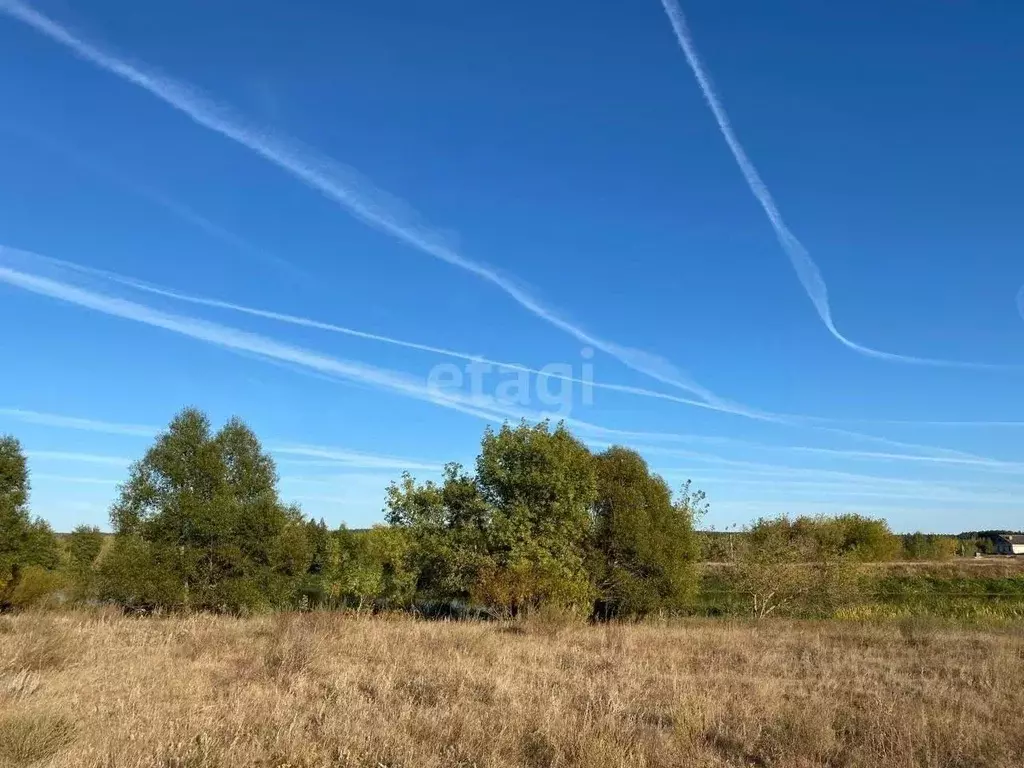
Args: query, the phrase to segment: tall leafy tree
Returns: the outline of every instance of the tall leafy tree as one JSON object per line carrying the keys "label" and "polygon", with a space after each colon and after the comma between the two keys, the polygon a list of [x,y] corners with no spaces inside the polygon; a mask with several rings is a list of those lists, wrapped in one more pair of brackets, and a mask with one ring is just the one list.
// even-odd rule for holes
{"label": "tall leafy tree", "polygon": [[104,545],[104,537],[99,528],[93,526],[79,525],[70,534],[67,541],[68,563],[72,581],[71,585],[73,597],[80,600],[90,599],[95,596],[96,578],[95,566]]}
{"label": "tall leafy tree", "polygon": [[[287,600],[291,583],[309,568],[309,552],[304,522],[298,510],[287,507],[278,498],[276,467],[252,430],[239,419],[232,419],[218,432],[213,434],[208,418],[196,409],[187,409],[178,414],[140,461],[134,464],[110,515],[113,527],[119,537],[139,537],[147,546],[122,545],[118,551],[120,558],[147,558],[181,587],[176,598],[193,607],[208,609],[254,608]],[[124,563],[125,571],[139,570]]]}
{"label": "tall leafy tree", "polygon": [[442,483],[428,482],[419,486],[407,472],[400,483],[393,483],[388,487],[385,511],[387,523],[408,530],[410,567],[417,573],[417,591],[420,596],[431,599],[464,599],[469,596],[487,554],[487,537],[491,514],[475,478],[467,474],[459,464],[451,463],[445,466]]}
{"label": "tall leafy tree", "polygon": [[514,427],[505,424],[498,432],[486,430],[477,462],[477,482],[483,499],[490,507],[488,546],[492,567],[480,586],[483,593],[506,602],[506,607],[514,611],[544,602],[579,608],[589,607],[594,595],[585,560],[591,524],[591,511],[597,496],[595,470],[591,451],[561,424],[552,430],[547,422],[531,425],[524,422]]}
{"label": "tall leafy tree", "polygon": [[621,447],[612,447],[595,458],[597,482],[597,500],[594,506],[594,552],[591,565],[599,591],[598,613],[605,615],[642,615],[660,610],[674,610],[683,606],[696,585],[695,562],[699,554],[693,527],[694,512],[704,500],[702,494],[691,493],[688,483],[678,504],[673,502],[671,490],[661,477],[650,472],[646,462],[636,451]]}
{"label": "tall leafy tree", "polygon": [[442,482],[418,484],[408,475],[389,488],[386,509],[387,522],[409,534],[409,558],[417,576],[417,592],[424,598],[472,599],[513,613],[547,601],[575,607],[588,607],[594,594],[585,562],[591,523],[591,508],[597,495],[591,452],[561,425],[553,429],[546,422],[532,426],[524,423],[485,432],[473,476],[456,464],[447,465]]}
{"label": "tall leafy tree", "polygon": [[[59,563],[59,552],[56,538],[48,523],[39,518],[31,519],[29,511],[29,496],[30,486],[27,462],[18,440],[11,436],[2,436],[0,440],[0,592],[5,594],[16,588],[20,573],[29,566],[47,570],[56,569]],[[0,601],[5,599],[0,593]]]}
{"label": "tall leafy tree", "polygon": [[12,577],[21,559],[28,535],[30,521],[28,508],[29,484],[27,464],[19,442],[12,436],[0,436],[0,589],[4,586]]}

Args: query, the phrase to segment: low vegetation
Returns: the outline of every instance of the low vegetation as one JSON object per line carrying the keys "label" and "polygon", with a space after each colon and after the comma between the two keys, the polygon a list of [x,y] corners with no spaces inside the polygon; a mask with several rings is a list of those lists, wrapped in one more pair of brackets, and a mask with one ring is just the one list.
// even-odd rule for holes
{"label": "low vegetation", "polygon": [[952,628],[918,620],[878,623],[818,621],[727,622],[693,619],[682,622],[577,624],[538,614],[515,623],[419,621],[406,615],[370,616],[339,612],[285,613],[246,618],[207,614],[138,618],[96,610],[19,614],[4,618],[0,650],[0,765],[63,768],[94,766],[366,766],[470,767],[639,766],[907,767],[1020,766],[1020,745],[1015,736],[1024,706],[1024,637],[1019,629]]}
{"label": "low vegetation", "polygon": [[[387,489],[384,524],[365,531],[330,530],[279,497],[275,463],[245,423],[234,418],[216,432],[203,413],[186,408],[133,466],[110,509],[111,537],[84,526],[61,538],[29,511],[29,472],[17,440],[0,438],[0,609],[111,604],[132,612],[205,612],[247,614],[299,609],[382,611],[404,610],[431,616],[510,618],[545,611],[602,620],[685,615],[770,617],[889,616],[936,615],[964,620],[1014,620],[1024,617],[1024,578],[1020,573],[970,576],[956,569],[973,561],[958,555],[986,548],[993,531],[955,537],[920,534],[894,535],[885,522],[856,515],[761,519],[739,534],[698,531],[708,509],[706,497],[687,483],[675,494],[635,451],[617,446],[596,454],[561,425],[523,424],[485,431],[473,470],[449,463],[440,482],[419,483],[408,473]],[[929,562],[933,571],[906,573],[896,563]],[[933,569],[942,561],[958,566],[948,574]]]}
{"label": "low vegetation", "polygon": [[0,768],[89,766],[185,768],[189,766],[432,766],[553,768],[557,766],[930,766],[1019,766],[1021,750],[1014,737],[1024,702],[1024,566],[1011,558],[969,558],[991,534],[895,536],[884,521],[855,516],[761,519],[741,533],[700,532],[708,500],[688,483],[674,493],[636,452],[616,446],[596,455],[562,426],[523,424],[485,432],[474,469],[449,464],[436,484],[404,476],[387,489],[385,524],[366,530],[329,529],[278,497],[275,464],[246,424],[234,419],[216,432],[202,413],[186,409],[133,466],[111,507],[111,535],[86,526],[61,536],[30,515],[28,467],[16,439],[0,439],[0,613],[0,697]]}

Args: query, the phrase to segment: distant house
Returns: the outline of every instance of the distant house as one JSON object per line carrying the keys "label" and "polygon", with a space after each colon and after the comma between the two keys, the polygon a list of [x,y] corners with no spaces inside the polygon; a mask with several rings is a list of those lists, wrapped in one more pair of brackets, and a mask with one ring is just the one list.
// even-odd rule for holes
{"label": "distant house", "polygon": [[995,540],[995,549],[997,554],[1002,555],[1024,555],[1024,535],[1015,535],[1005,534],[1003,535],[998,535]]}

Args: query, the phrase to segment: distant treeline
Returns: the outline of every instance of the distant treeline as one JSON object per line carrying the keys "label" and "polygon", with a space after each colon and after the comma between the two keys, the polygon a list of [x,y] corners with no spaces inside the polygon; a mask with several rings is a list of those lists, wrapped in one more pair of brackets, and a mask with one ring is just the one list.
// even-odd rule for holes
{"label": "distant treeline", "polygon": [[[709,508],[704,494],[686,483],[675,494],[634,450],[616,446],[596,454],[561,425],[523,423],[485,431],[474,470],[449,463],[440,482],[417,483],[408,473],[386,490],[385,524],[364,531],[332,530],[279,498],[275,464],[248,425],[234,418],[216,432],[201,411],[181,411],[131,470],[109,512],[113,536],[85,526],[58,538],[44,521],[30,516],[28,466],[16,439],[0,438],[0,609],[59,603],[111,603],[133,610],[245,612],[301,608],[383,610],[510,616],[547,609],[600,618],[703,611],[709,593],[728,593],[730,610],[755,614],[828,614],[861,601],[866,593],[862,564],[907,559],[936,561],[975,552],[969,542],[988,540],[987,531],[963,536],[894,535],[885,522],[856,515],[761,519],[741,534],[700,532],[697,527]],[[702,559],[727,564],[709,583]]]}
{"label": "distant treeline", "polygon": [[[995,552],[994,537],[990,539],[963,535],[931,534],[921,533],[893,534],[884,520],[873,519],[854,514],[835,516],[800,517],[789,521],[806,535],[822,535],[812,531],[832,529],[834,535],[840,536],[847,551],[856,551],[856,559],[862,562],[922,561],[943,561],[958,557],[972,557],[976,553],[991,554]],[[752,530],[736,531],[701,531],[701,559],[706,562],[729,562],[735,559],[737,548],[745,547]],[[754,524],[754,530],[770,521],[761,520]]]}

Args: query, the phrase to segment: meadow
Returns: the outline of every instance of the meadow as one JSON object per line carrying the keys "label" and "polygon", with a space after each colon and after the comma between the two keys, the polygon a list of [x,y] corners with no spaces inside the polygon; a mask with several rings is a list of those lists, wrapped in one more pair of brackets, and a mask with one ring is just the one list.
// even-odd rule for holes
{"label": "meadow", "polygon": [[209,615],[127,617],[112,609],[20,613],[0,618],[0,765],[69,767],[330,766],[525,766],[681,766],[1021,766],[1019,731],[1024,704],[1024,633],[1019,626],[967,627],[922,620],[876,622],[694,619],[586,625],[539,614],[517,622],[423,621],[404,615],[364,616],[335,612],[282,613],[246,618]]}

